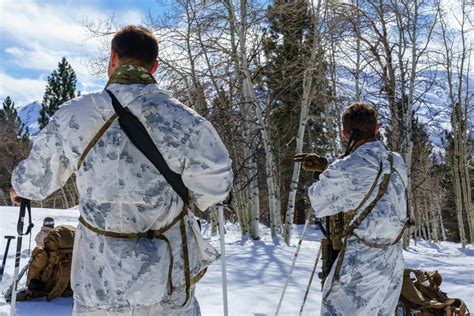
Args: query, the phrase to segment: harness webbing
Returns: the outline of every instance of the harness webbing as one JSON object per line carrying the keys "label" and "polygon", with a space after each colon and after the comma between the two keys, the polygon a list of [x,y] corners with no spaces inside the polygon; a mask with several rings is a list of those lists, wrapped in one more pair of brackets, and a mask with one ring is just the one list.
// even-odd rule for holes
{"label": "harness webbing", "polygon": [[96,134],[91,140],[86,148],[78,161],[77,165],[77,169],[80,169],[83,163],[90,151],[96,144],[107,130],[108,130],[112,123],[116,120],[118,116],[115,112],[104,124],[99,130]]}
{"label": "harness webbing", "polygon": [[164,233],[180,221],[180,225],[182,244],[186,299],[182,306],[187,304],[191,296],[190,292],[191,286],[201,279],[207,269],[204,269],[192,278],[190,272],[189,253],[186,228],[186,222],[185,218],[187,214],[189,205],[189,192],[183,182],[180,174],[176,173],[170,169],[164,158],[154,143],[143,124],[128,109],[123,107],[113,93],[108,90],[105,90],[112,100],[112,104],[116,113],[110,118],[105,123],[93,138],[79,160],[78,165],[79,169],[88,153],[114,121],[118,117],[119,124],[123,131],[131,142],[159,171],[168,183],[184,202],[183,208],[179,215],[169,224],[158,230],[150,230],[146,232],[134,233],[121,233],[102,230],[87,223],[81,216],[79,220],[82,225],[97,234],[109,237],[120,238],[155,238],[163,240],[167,243],[170,257],[170,263],[168,271],[168,294],[171,300],[171,295],[174,290],[172,279],[172,275],[174,260],[170,242]]}
{"label": "harness webbing", "polygon": [[[387,158],[390,163],[390,172],[385,174],[384,175],[375,199],[368,205],[362,213],[345,228],[343,235],[344,240],[336,264],[334,275],[332,281],[339,281],[341,268],[347,245],[348,237],[354,236],[365,244],[372,247],[383,249],[398,242],[403,232],[404,228],[403,228],[401,233],[394,242],[388,245],[380,245],[375,243],[371,243],[364,240],[353,232],[359,226],[361,222],[365,220],[375,207],[376,205],[386,192],[390,181],[393,168],[393,155],[390,151]],[[371,195],[375,186],[379,179],[382,171],[382,161],[376,178],[371,188],[361,203],[354,211],[357,211],[368,199]],[[330,292],[328,290],[326,297]]]}
{"label": "harness webbing", "polygon": [[122,238],[130,239],[143,238],[157,238],[162,235],[172,227],[180,220],[184,217],[185,212],[181,212],[171,223],[158,230],[149,230],[145,232],[129,233],[122,233],[102,230],[89,224],[82,216],[79,218],[79,222],[84,226],[98,235],[102,235],[107,237]]}

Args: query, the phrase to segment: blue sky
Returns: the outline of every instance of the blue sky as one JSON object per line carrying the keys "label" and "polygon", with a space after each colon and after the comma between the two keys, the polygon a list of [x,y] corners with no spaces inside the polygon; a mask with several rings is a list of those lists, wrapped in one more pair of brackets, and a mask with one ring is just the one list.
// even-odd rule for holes
{"label": "blue sky", "polygon": [[144,22],[149,11],[154,15],[162,14],[168,7],[166,0],[86,0],[65,0],[61,1],[45,0],[0,0],[0,102],[9,95],[15,102],[18,107],[34,101],[41,101],[42,99],[48,75],[56,68],[58,63],[63,56],[67,58],[76,72],[78,79],[77,89],[86,92],[96,91],[102,89],[105,82],[105,76],[99,77],[93,75],[87,63],[98,54],[101,43],[98,39],[87,39],[88,35],[82,24],[83,19],[96,21],[114,16],[118,24],[138,24]]}

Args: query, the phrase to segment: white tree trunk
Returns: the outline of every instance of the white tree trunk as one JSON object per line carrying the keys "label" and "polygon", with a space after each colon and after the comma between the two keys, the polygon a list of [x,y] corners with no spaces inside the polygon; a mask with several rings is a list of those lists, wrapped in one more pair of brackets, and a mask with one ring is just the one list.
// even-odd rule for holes
{"label": "white tree trunk", "polygon": [[[310,96],[312,91],[312,84],[313,74],[316,67],[316,61],[319,39],[319,17],[322,0],[318,0],[317,5],[312,16],[313,16],[313,40],[310,59],[304,73],[303,84],[303,95],[301,103],[301,108],[298,131],[296,141],[296,154],[302,153],[305,130],[307,122],[309,107],[311,100]],[[286,215],[284,237],[286,244],[290,244],[293,226],[294,210],[301,165],[300,163],[295,163],[291,182]],[[312,7],[312,3],[309,3],[309,7]]]}
{"label": "white tree trunk", "polygon": [[250,183],[250,189],[249,191],[251,199],[251,207],[249,211],[247,216],[249,231],[251,236],[254,240],[258,240],[260,238],[259,233],[260,202],[259,193],[257,166],[256,157],[256,153],[254,152],[250,160],[251,168],[250,172],[252,179]]}
{"label": "white tree trunk", "polygon": [[69,208],[69,204],[65,193],[64,188],[62,188],[60,189],[64,202],[64,204],[67,209]]}
{"label": "white tree trunk", "polygon": [[5,197],[5,195],[3,191],[4,190],[0,190],[0,196],[3,202],[3,205],[8,206],[9,204],[8,205],[7,201]]}
{"label": "white tree trunk", "polygon": [[[273,156],[265,122],[262,113],[260,109],[251,78],[247,60],[246,38],[247,24],[247,0],[240,0],[240,26],[238,29],[235,22],[233,5],[232,1],[228,1],[231,23],[233,28],[236,29],[240,39],[240,50],[239,54],[240,68],[239,70],[243,81],[243,95],[247,102],[253,105],[257,118],[258,127],[261,133],[264,146],[265,154],[267,181],[269,206],[270,222],[272,237],[276,237],[277,233],[276,218],[276,202],[275,184],[273,174],[274,167]],[[251,224],[252,227],[258,227],[259,214],[253,213],[252,220],[256,222]]]}

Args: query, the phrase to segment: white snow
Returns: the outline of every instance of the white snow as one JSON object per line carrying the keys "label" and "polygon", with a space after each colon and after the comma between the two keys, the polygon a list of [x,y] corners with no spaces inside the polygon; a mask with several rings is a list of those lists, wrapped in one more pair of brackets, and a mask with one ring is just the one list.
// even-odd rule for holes
{"label": "white snow", "polygon": [[[294,231],[293,246],[289,247],[282,243],[276,247],[272,241],[269,229],[261,225],[262,240],[258,241],[247,240],[243,241],[240,236],[240,228],[228,224],[227,228],[226,241],[229,305],[230,315],[240,316],[251,315],[274,315],[294,252],[303,227],[298,225]],[[406,263],[408,267],[425,270],[438,270],[443,276],[442,288],[449,296],[463,299],[472,311],[474,307],[474,247],[470,246],[463,250],[459,244],[447,242],[437,244],[419,240],[417,246],[412,246],[405,254]],[[282,307],[280,315],[297,315],[303,298],[319,245],[321,234],[312,225],[307,231]],[[221,273],[220,263],[216,262],[209,269],[206,275],[198,285],[196,293],[203,315],[223,315]],[[70,315],[72,308],[72,298],[61,298],[48,302],[42,300],[17,303],[17,315]],[[34,223],[32,249],[34,245],[34,237],[41,227],[42,219],[46,216],[53,216],[57,224],[77,224],[78,209],[62,210],[33,209],[33,219]],[[6,241],[4,235],[16,235],[16,225],[18,214],[18,208],[10,207],[0,207],[0,256],[3,257]],[[320,281],[315,275],[312,288],[305,306],[305,315],[319,315],[321,299]],[[12,278],[16,242],[12,242],[7,260],[2,288],[7,288]],[[215,247],[219,249],[219,236],[210,237],[209,226],[203,225],[204,236],[208,236]],[[0,296],[0,315],[8,315],[10,306]],[[28,261],[27,251],[29,238],[23,238],[24,255],[21,260],[21,266]]]}

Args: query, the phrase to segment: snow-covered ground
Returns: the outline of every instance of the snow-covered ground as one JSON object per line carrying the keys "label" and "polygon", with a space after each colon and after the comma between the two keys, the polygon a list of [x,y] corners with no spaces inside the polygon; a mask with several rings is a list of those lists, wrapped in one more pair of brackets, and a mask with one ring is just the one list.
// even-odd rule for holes
{"label": "snow-covered ground", "polygon": [[[229,305],[230,314],[235,316],[254,315],[273,315],[275,311],[300,234],[303,226],[295,227],[292,247],[288,247],[283,243],[277,246],[273,244],[269,230],[262,226],[262,241],[241,240],[239,227],[228,225],[226,239]],[[408,267],[426,270],[439,270],[443,277],[442,288],[452,297],[458,297],[465,300],[470,310],[474,309],[474,247],[470,246],[466,249],[462,249],[459,244],[444,242],[437,244],[420,241],[417,246],[413,246],[405,253],[406,263]],[[315,259],[321,236],[314,226],[308,229],[282,306],[281,315],[297,315]],[[198,285],[196,294],[201,306],[202,315],[223,315],[222,305],[221,274],[220,262],[216,262],[209,269],[206,275]],[[59,298],[50,302],[42,301],[18,302],[17,315],[70,315],[72,308],[72,298]],[[57,210],[33,209],[33,218],[35,225],[33,232],[33,240],[40,227],[44,216],[54,216],[57,224],[77,224],[78,210]],[[0,255],[2,258],[6,242],[3,235],[15,235],[18,212],[18,208],[8,207],[0,207]],[[319,311],[321,299],[319,278],[315,277],[310,294],[305,306],[305,315],[319,315]],[[14,241],[10,247],[2,288],[6,288],[12,279],[16,243]],[[0,315],[8,315],[10,306],[0,297]],[[28,237],[23,242],[24,255],[20,261],[23,266],[28,260]],[[210,237],[210,231],[204,226],[204,233],[218,249],[219,247],[219,237]]]}

